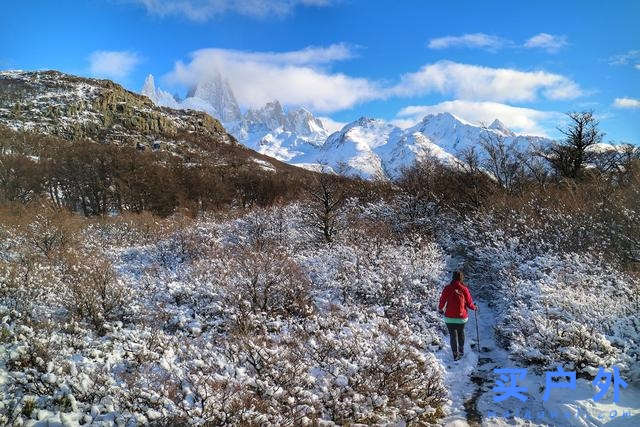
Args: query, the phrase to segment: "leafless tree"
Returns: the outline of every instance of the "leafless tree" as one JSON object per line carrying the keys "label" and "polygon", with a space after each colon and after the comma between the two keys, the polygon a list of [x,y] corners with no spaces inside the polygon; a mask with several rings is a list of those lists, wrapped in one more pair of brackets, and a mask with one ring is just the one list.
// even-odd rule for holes
{"label": "leafless tree", "polygon": [[320,174],[314,179],[312,183],[306,187],[306,191],[310,196],[311,200],[309,212],[310,212],[310,221],[313,226],[321,231],[326,242],[332,242],[339,228],[339,214],[346,201],[346,190],[337,177],[326,174]]}
{"label": "leafless tree", "polygon": [[481,139],[480,143],[486,154],[486,158],[481,162],[485,169],[493,175],[500,187],[511,193],[521,180],[524,174],[522,154],[519,150],[515,139],[508,141],[502,136],[490,131],[486,127],[481,134]]}
{"label": "leafless tree", "polygon": [[527,179],[532,180],[541,188],[545,188],[549,181],[550,181],[552,169],[544,156],[544,148],[535,145],[530,147],[525,151],[521,152],[520,156],[524,170]]}
{"label": "leafless tree", "polygon": [[476,174],[481,172],[481,163],[479,154],[475,147],[470,146],[458,151],[456,156],[460,161],[459,166],[467,173],[472,174]]}
{"label": "leafless tree", "polygon": [[545,151],[543,155],[552,166],[560,177],[574,179],[579,179],[582,175],[585,166],[591,162],[593,158],[593,152],[588,149],[594,145],[603,141],[604,134],[598,130],[599,122],[595,117],[593,111],[585,111],[581,112],[572,112],[566,113],[570,120],[568,125],[557,128],[565,137],[563,142],[551,144]]}

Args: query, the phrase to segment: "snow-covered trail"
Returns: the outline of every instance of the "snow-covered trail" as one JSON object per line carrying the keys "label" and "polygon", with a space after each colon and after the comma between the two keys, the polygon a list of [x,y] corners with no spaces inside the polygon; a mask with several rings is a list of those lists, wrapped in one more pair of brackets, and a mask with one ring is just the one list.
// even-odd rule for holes
{"label": "snow-covered trail", "polygon": [[[480,300],[474,301],[478,307],[478,313],[471,313],[465,329],[465,357],[458,362],[454,362],[449,342],[449,336],[446,337],[446,344],[437,356],[446,369],[445,382],[450,393],[452,403],[449,409],[450,414],[443,422],[443,426],[474,426],[483,423],[485,416],[478,411],[477,404],[479,397],[490,389],[489,383],[493,374],[492,370],[498,366],[499,362],[507,358],[507,354],[496,345],[493,333],[494,315],[486,303]],[[481,351],[478,351],[478,335],[480,339]],[[479,326],[476,331],[476,320]]]}
{"label": "snow-covered trail", "polygon": [[575,391],[554,390],[551,398],[545,402],[542,398],[545,382],[544,374],[535,374],[532,369],[528,369],[525,381],[517,383],[526,387],[527,402],[522,402],[514,398],[510,398],[502,402],[494,402],[495,393],[492,389],[495,385],[496,374],[492,371],[497,368],[524,368],[510,360],[508,352],[497,345],[494,333],[496,314],[483,299],[475,299],[479,310],[477,318],[481,349],[477,349],[476,323],[475,313],[471,313],[465,329],[465,357],[457,362],[453,362],[448,335],[444,347],[436,355],[445,368],[445,381],[452,402],[449,409],[449,416],[442,421],[442,425],[448,427],[471,426],[510,426],[517,425],[540,426],[640,426],[640,387],[630,383],[627,389],[620,389],[620,400],[616,405],[612,401],[612,391],[600,402],[593,401],[593,396],[597,390],[588,379],[577,379]]}

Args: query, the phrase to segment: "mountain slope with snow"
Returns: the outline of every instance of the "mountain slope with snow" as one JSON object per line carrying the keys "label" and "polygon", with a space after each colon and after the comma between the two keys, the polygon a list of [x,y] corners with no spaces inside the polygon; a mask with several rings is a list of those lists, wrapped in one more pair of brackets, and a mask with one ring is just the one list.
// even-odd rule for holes
{"label": "mountain slope with snow", "polygon": [[342,130],[331,135],[318,156],[318,160],[323,160],[333,168],[340,165],[347,166],[347,172],[367,178],[393,178],[398,176],[402,170],[429,157],[451,166],[461,163],[456,156],[468,149],[473,148],[481,155],[481,142],[490,140],[495,141],[501,140],[509,145],[514,144],[521,148],[535,147],[551,141],[542,137],[518,135],[505,127],[499,120],[495,120],[489,127],[473,124],[448,113],[426,115],[420,123],[405,130],[380,120],[362,118],[345,126]]}
{"label": "mountain slope with snow", "polygon": [[316,170],[329,170],[370,179],[390,179],[398,176],[403,169],[427,158],[434,158],[447,165],[459,165],[457,155],[471,148],[475,148],[477,153],[482,154],[482,141],[499,139],[523,149],[540,146],[549,143],[549,139],[535,136],[517,135],[497,119],[487,127],[466,121],[449,113],[430,114],[417,124],[407,129],[403,129],[382,120],[363,117],[346,125],[339,131],[329,135],[322,122],[306,109],[300,108],[286,111],[278,101],[270,102],[260,109],[251,109],[242,114],[230,87],[220,74],[216,74],[211,81],[201,83],[190,89],[186,99],[178,101],[170,94],[156,87],[150,74],[141,92],[158,105],[204,111],[221,120],[226,129],[244,145],[261,153],[291,164]]}
{"label": "mountain slope with snow", "polygon": [[[26,132],[39,135],[50,135],[60,140],[100,142],[168,154],[185,160],[188,165],[204,162],[217,165],[227,165],[236,171],[240,170],[282,172],[309,175],[304,171],[252,150],[241,144],[225,129],[220,122],[205,112],[211,109],[211,102],[197,97],[188,98],[188,103],[179,102],[170,94],[156,87],[152,76],[146,79],[142,95],[127,90],[123,87],[109,80],[85,78],[55,71],[1,71],[0,76],[0,131],[14,132]],[[202,86],[198,93],[210,100],[219,100],[227,117],[234,117],[234,95],[229,91],[218,98],[215,93],[209,97]],[[291,125],[303,129],[298,116],[291,114]],[[229,86],[217,81],[216,86],[224,92]]]}
{"label": "mountain slope with snow", "polygon": [[141,92],[157,105],[173,108],[190,109],[203,111],[220,120],[228,131],[247,147],[280,160],[292,163],[300,163],[307,154],[322,146],[329,134],[324,128],[323,123],[304,108],[286,111],[277,100],[268,103],[260,109],[251,109],[242,114],[229,84],[218,73],[213,79],[200,83],[190,89],[186,98],[179,101],[166,91],[156,87],[153,76],[148,76]]}
{"label": "mountain slope with snow", "polygon": [[[159,107],[143,96],[129,91],[112,81],[84,78],[55,71],[37,71],[33,72],[8,71],[0,73],[0,124],[17,131],[26,131],[57,136],[64,139],[85,139],[122,145],[137,144],[142,147],[156,144],[181,145],[187,150],[193,148],[184,141],[183,134],[192,134],[215,143],[236,145],[234,138],[228,134],[218,121],[200,111],[172,110]],[[163,92],[156,96],[166,97]]]}

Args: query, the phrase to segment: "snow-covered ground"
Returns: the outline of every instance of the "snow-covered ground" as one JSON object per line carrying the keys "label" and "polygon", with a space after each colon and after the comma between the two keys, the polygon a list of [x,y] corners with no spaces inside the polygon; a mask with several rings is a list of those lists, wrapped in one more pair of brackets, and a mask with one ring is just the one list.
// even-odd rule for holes
{"label": "snow-covered ground", "polygon": [[[194,221],[178,216],[164,221],[144,215],[85,221],[43,213],[18,224],[4,224],[0,252],[0,412],[1,422],[28,425],[132,425],[149,423],[310,424],[328,425],[350,423],[403,425],[422,422],[444,425],[637,425],[640,407],[632,316],[625,317],[638,301],[624,299],[638,286],[630,277],[617,273],[627,281],[618,282],[605,264],[582,268],[590,258],[553,258],[548,247],[517,244],[477,218],[468,222],[435,215],[410,220],[438,231],[420,234],[410,231],[402,203],[365,205],[350,202],[338,218],[342,226],[333,243],[324,243],[306,205],[298,204],[250,211],[238,216],[211,216]],[[475,313],[467,323],[465,359],[453,363],[444,325],[435,308],[439,294],[456,265],[462,265],[479,306],[478,321],[481,351],[476,348]],[[583,358],[566,359],[580,349],[573,340],[550,352],[535,335],[518,330],[545,309],[558,314],[566,303],[559,295],[576,293],[567,283],[582,283],[578,294],[562,319],[565,326],[593,316],[594,348]],[[620,368],[629,388],[620,390],[620,401],[614,405],[610,394],[596,404],[589,374],[594,366],[578,366],[580,359]],[[527,403],[513,398],[494,403],[495,368],[527,368]],[[559,362],[580,372],[575,391],[554,389],[548,402],[543,402],[544,370]],[[509,308],[510,284],[518,283],[529,305],[520,322]],[[588,296],[595,292],[609,292],[610,304],[602,312]],[[555,293],[547,283],[560,272],[571,279]],[[525,420],[526,412],[560,414],[558,419]],[[551,340],[556,323],[541,331]],[[606,322],[617,303],[617,322]],[[523,347],[528,345],[533,353],[545,355],[533,360]],[[506,269],[511,271],[508,281],[499,281]],[[598,280],[609,284],[606,289],[597,288]],[[489,242],[478,229],[492,234]],[[564,418],[567,411],[579,417]]]}
{"label": "snow-covered ground", "polygon": [[484,301],[477,301],[478,309],[478,326],[481,348],[478,353],[475,325],[475,314],[471,314],[465,331],[467,338],[465,357],[458,362],[453,362],[450,349],[447,345],[437,356],[447,368],[445,382],[451,394],[453,402],[450,415],[443,420],[444,426],[463,426],[479,424],[486,426],[526,425],[543,426],[637,426],[640,419],[640,388],[629,381],[627,389],[620,389],[620,398],[617,403],[613,403],[613,388],[601,401],[595,402],[592,397],[600,390],[589,379],[577,378],[575,390],[553,389],[547,401],[543,401],[546,379],[544,374],[537,374],[529,368],[524,380],[516,383],[526,389],[527,400],[523,402],[513,397],[501,402],[495,402],[494,398],[501,394],[493,390],[499,375],[493,369],[516,368],[525,367],[513,361],[508,352],[498,346],[493,332],[496,322],[496,314]]}

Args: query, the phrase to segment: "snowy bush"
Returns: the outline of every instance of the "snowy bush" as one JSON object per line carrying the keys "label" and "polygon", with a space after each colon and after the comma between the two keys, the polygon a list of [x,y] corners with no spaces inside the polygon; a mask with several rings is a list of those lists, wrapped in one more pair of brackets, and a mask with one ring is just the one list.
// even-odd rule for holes
{"label": "snowy bush", "polygon": [[314,309],[310,298],[310,282],[295,261],[288,256],[284,251],[277,247],[264,248],[260,252],[237,247],[222,251],[215,267],[218,278],[218,285],[224,294],[224,298],[227,303],[237,309],[240,316],[244,315],[248,312],[255,314],[262,312],[272,315],[299,316],[310,314]]}
{"label": "snowy bush", "polygon": [[320,323],[319,328],[309,333],[309,347],[307,351],[318,364],[316,376],[320,389],[326,390],[323,405],[330,419],[342,424],[357,423],[374,424],[384,422],[433,422],[443,415],[442,407],[446,401],[447,393],[443,386],[439,366],[432,355],[426,354],[424,340],[417,335],[407,323],[401,322],[395,325],[385,318],[375,318],[363,323],[350,322],[347,327],[339,327],[341,318],[332,316]]}
{"label": "snowy bush", "polygon": [[64,304],[69,312],[83,320],[89,322],[97,331],[104,332],[104,321],[120,319],[124,312],[127,300],[127,291],[116,275],[110,262],[97,254],[89,254],[80,259],[72,256],[67,257],[64,268],[63,281],[66,286],[66,292]]}
{"label": "snowy bush", "polygon": [[[552,368],[563,363],[585,376],[593,376],[597,371],[597,367],[617,365],[634,379],[640,375],[637,339],[632,338],[638,329],[633,318],[640,308],[638,296],[640,283],[634,276],[621,269],[620,258],[610,240],[616,233],[607,231],[607,225],[580,213],[573,215],[563,215],[552,210],[540,213],[544,221],[522,212],[479,213],[457,221],[446,218],[441,221],[448,232],[441,236],[444,247],[465,260],[476,294],[489,300],[499,316],[495,332],[502,345],[521,362],[537,365],[540,370]],[[594,238],[600,233],[608,238]]]}
{"label": "snowy bush", "polygon": [[14,219],[12,226],[26,249],[32,254],[42,256],[48,259],[59,255],[76,243],[76,235],[79,230],[79,220],[67,211],[56,208],[48,201],[36,201],[19,217]]}

